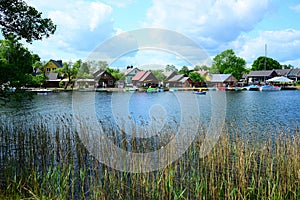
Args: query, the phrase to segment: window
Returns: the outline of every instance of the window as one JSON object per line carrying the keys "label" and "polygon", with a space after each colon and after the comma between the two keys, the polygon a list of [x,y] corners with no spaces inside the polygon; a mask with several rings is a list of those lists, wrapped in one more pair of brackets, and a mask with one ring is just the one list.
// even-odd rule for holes
{"label": "window", "polygon": [[51,68],[46,68],[46,72],[50,72],[51,70]]}

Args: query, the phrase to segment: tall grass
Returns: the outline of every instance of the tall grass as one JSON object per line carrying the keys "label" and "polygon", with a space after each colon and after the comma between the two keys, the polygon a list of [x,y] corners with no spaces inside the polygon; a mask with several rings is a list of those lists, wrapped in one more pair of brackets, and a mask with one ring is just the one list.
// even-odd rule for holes
{"label": "tall grass", "polygon": [[[87,151],[72,127],[72,116],[67,115],[61,116],[48,116],[30,115],[20,119],[11,119],[0,117],[0,199],[134,199],[300,199],[300,136],[298,128],[284,129],[278,128],[276,133],[263,133],[270,136],[263,139],[250,139],[240,132],[240,128],[233,124],[227,124],[222,133],[220,139],[208,155],[202,158],[199,153],[203,138],[199,136],[180,159],[161,170],[147,173],[131,173],[117,171],[100,163]],[[136,151],[145,145],[158,144],[150,141],[140,142],[142,141],[115,139],[124,148],[129,148]],[[106,129],[113,132],[115,128]],[[116,132],[110,135],[118,135]]]}

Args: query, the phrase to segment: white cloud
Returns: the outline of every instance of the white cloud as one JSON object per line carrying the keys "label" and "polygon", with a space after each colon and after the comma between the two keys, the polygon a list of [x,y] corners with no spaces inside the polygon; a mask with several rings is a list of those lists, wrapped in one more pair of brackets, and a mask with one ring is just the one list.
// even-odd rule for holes
{"label": "white cloud", "polygon": [[226,43],[234,40],[243,32],[249,32],[254,28],[256,24],[260,22],[269,11],[271,5],[270,0],[229,0],[225,1],[221,0],[210,1],[202,0],[192,0],[188,2],[177,0],[165,0],[167,1],[153,0],[153,6],[149,9],[147,14],[148,20],[145,26],[166,28],[186,34],[207,48],[216,48],[220,42]]}
{"label": "white cloud", "polygon": [[267,56],[272,58],[278,61],[282,64],[291,64],[293,63],[296,67],[300,67],[300,63],[298,58],[300,58],[300,31],[292,29],[285,29],[287,30],[271,31],[263,31],[259,32],[259,36],[252,38],[248,36],[240,36],[238,40],[232,43],[232,46],[234,46],[236,51],[235,51],[239,56],[244,58],[250,65],[257,57],[265,55],[265,44],[267,44]]}
{"label": "white cloud", "polygon": [[[41,43],[41,41],[34,42],[30,49],[37,50],[41,57],[51,58],[53,56],[60,56],[67,57],[69,56],[83,58],[98,45],[106,39],[110,38],[116,31],[113,27],[113,11],[112,7],[98,1],[88,1],[80,0],[76,1],[70,0],[55,0],[51,1],[51,4],[42,0],[27,0],[28,4],[33,6],[43,13],[45,17],[50,17],[57,26],[56,32],[48,39],[44,39]],[[40,50],[42,46],[45,50]]]}
{"label": "white cloud", "polygon": [[300,4],[297,5],[289,7],[291,8],[289,9],[291,9],[297,12],[300,12]]}

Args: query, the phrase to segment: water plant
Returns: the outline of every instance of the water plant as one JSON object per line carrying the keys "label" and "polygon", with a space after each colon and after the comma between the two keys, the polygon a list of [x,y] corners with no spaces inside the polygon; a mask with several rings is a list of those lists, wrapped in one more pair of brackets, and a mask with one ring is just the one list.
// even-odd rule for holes
{"label": "water plant", "polygon": [[[0,199],[300,199],[300,137],[298,125],[290,128],[280,127],[275,128],[262,139],[259,132],[249,132],[247,136],[234,121],[226,124],[216,145],[205,157],[200,157],[200,148],[203,141],[203,135],[199,135],[182,157],[163,169],[157,171],[145,173],[133,173],[118,171],[100,163],[88,152],[78,136],[72,124],[72,116],[67,114],[54,116],[29,115],[19,118],[0,117]],[[152,146],[158,144],[157,138],[149,138],[143,141],[132,138],[122,138],[114,127],[105,129],[108,133],[120,147],[134,151],[150,151]],[[172,137],[172,133],[166,133],[166,140]],[[161,140],[161,144],[166,141]]]}

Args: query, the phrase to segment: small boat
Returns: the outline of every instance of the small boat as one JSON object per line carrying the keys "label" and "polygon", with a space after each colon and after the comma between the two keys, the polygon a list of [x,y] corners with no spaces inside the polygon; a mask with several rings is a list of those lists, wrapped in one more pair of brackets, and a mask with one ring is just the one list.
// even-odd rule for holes
{"label": "small boat", "polygon": [[164,92],[164,89],[162,88],[157,88],[157,92]]}
{"label": "small boat", "polygon": [[202,95],[206,95],[206,91],[194,91],[193,94]]}
{"label": "small boat", "polygon": [[281,87],[277,86],[269,85],[265,85],[260,87],[260,91],[280,91],[281,89]]}
{"label": "small boat", "polygon": [[251,85],[247,87],[247,90],[250,91],[259,91],[260,89],[261,88],[257,85]]}
{"label": "small boat", "polygon": [[52,93],[52,91],[47,89],[37,89],[39,90],[34,90],[32,91],[39,95],[45,95],[51,93]]}
{"label": "small boat", "polygon": [[178,91],[178,88],[170,88],[169,91],[171,92]]}
{"label": "small boat", "polygon": [[153,88],[148,88],[147,91],[147,93],[154,93],[158,92],[157,89]]}

